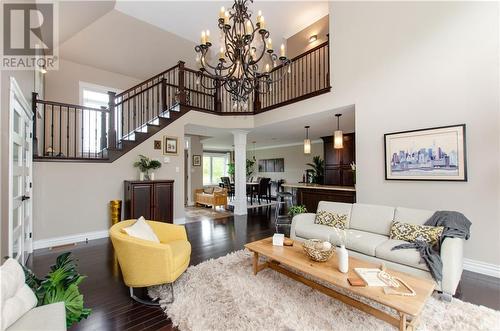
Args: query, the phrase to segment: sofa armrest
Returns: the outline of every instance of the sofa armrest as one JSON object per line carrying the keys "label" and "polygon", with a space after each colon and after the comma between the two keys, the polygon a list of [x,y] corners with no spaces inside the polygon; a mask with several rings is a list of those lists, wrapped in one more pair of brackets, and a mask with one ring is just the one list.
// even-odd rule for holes
{"label": "sofa armrest", "polygon": [[195,189],[194,193],[196,194],[201,193],[205,192],[204,191],[203,189]]}
{"label": "sofa armrest", "polygon": [[176,225],[164,222],[148,221],[148,224],[152,227],[154,231],[161,243],[167,243],[171,241],[178,240],[188,240],[186,231],[184,225]]}
{"label": "sofa armrest", "polygon": [[8,328],[7,331],[37,331],[42,330],[59,331],[63,331],[67,330],[66,325],[66,311],[64,302],[58,302],[33,308],[24,315]]}
{"label": "sofa armrest", "polygon": [[302,213],[304,214],[299,214],[294,216],[292,220],[292,222],[290,230],[290,238],[294,239],[296,238],[295,231],[295,230],[297,223],[306,224],[314,224],[314,222],[316,215],[315,213]]}
{"label": "sofa armrest", "polygon": [[445,238],[443,242],[442,242],[440,254],[443,265],[442,272],[442,278],[441,287],[442,291],[450,295],[454,295],[462,274],[463,268],[463,254],[464,240],[460,238]]}

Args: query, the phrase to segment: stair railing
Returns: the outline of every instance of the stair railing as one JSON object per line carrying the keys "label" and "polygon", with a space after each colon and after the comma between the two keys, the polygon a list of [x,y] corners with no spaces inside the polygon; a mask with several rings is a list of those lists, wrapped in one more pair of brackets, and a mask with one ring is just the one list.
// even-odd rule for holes
{"label": "stair railing", "polygon": [[39,100],[37,93],[32,93],[32,102],[36,121],[34,121],[34,157],[41,157],[67,159],[101,159],[105,157],[103,152],[108,145],[108,135],[107,125],[111,120],[110,113],[107,108],[95,108],[58,102]]}

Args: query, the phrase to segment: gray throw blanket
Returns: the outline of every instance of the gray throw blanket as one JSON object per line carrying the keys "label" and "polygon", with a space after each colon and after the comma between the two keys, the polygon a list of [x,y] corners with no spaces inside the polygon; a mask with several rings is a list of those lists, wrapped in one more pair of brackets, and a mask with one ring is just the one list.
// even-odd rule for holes
{"label": "gray throw blanket", "polygon": [[441,245],[445,238],[461,238],[467,240],[470,236],[470,230],[471,222],[461,213],[453,211],[436,211],[424,225],[431,226],[442,226],[444,229],[439,242],[433,247],[429,244],[427,242],[419,241],[413,243],[403,244],[393,247],[392,250],[414,248],[418,250],[422,259],[428,267],[433,278],[437,281],[442,281],[442,262],[440,256],[440,251]]}

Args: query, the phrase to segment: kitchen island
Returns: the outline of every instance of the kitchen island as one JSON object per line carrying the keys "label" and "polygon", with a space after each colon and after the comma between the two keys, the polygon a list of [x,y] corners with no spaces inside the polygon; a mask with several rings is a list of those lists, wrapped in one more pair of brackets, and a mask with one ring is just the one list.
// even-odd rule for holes
{"label": "kitchen island", "polygon": [[356,189],[352,186],[338,186],[302,183],[284,183],[282,187],[291,190],[294,195],[294,202],[299,205],[303,205],[307,208],[308,212],[316,212],[317,206],[319,201],[329,201],[351,203],[356,203]]}

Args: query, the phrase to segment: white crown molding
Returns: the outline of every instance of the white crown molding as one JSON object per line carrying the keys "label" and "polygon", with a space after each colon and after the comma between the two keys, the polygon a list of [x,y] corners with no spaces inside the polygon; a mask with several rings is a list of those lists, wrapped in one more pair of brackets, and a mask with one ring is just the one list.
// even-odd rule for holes
{"label": "white crown molding", "polygon": [[81,242],[109,237],[109,230],[103,230],[101,231],[97,231],[78,234],[44,239],[34,241],[33,246],[34,249],[39,249],[52,247],[71,244]]}
{"label": "white crown molding", "polygon": [[465,258],[464,257],[463,265],[465,270],[466,270],[498,278],[500,278],[500,265],[497,265],[476,260]]}

